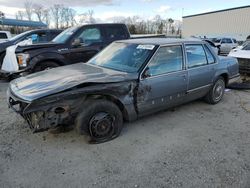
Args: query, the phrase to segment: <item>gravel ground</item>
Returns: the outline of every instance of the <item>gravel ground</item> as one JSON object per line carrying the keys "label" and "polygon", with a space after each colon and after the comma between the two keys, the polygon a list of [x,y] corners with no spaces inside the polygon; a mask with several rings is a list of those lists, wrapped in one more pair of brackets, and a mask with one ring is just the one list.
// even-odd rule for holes
{"label": "gravel ground", "polygon": [[121,136],[113,141],[97,145],[89,145],[83,136],[79,136],[75,131],[54,135],[47,132],[34,134],[28,129],[27,124],[23,119],[7,108],[5,94],[7,83],[0,83],[0,187],[85,187],[116,187],[144,187],[186,187],[230,187],[234,188],[242,187],[246,188],[250,187],[250,91],[228,91],[220,104],[213,106],[200,101],[194,102],[178,107],[174,110],[167,111],[150,116],[131,123],[126,123]]}

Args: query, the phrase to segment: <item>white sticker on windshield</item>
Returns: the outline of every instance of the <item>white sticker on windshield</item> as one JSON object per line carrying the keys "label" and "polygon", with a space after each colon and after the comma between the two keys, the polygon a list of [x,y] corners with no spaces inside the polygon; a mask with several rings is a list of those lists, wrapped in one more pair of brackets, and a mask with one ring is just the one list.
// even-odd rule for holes
{"label": "white sticker on windshield", "polygon": [[141,49],[152,50],[154,49],[155,45],[139,45],[138,44],[137,49]]}

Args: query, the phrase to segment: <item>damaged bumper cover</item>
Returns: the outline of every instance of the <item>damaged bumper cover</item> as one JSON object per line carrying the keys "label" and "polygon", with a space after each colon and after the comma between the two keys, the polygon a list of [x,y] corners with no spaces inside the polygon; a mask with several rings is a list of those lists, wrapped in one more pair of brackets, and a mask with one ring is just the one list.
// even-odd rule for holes
{"label": "damaged bumper cover", "polygon": [[7,94],[8,106],[23,117],[27,122],[30,128],[34,133],[43,131],[56,127],[60,125],[73,123],[73,122],[76,112],[74,107],[78,106],[75,99],[64,100],[60,102],[56,101],[54,103],[52,99],[47,99],[31,102],[23,100],[19,98],[12,93],[10,89],[8,89]]}

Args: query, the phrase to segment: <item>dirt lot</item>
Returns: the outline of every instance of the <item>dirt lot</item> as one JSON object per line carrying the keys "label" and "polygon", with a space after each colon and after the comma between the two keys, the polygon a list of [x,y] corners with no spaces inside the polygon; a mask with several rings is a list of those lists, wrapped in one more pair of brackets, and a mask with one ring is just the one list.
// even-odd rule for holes
{"label": "dirt lot", "polygon": [[126,123],[121,136],[110,142],[97,145],[88,145],[83,136],[80,136],[74,131],[57,135],[53,135],[47,132],[36,134],[32,134],[27,125],[19,116],[9,110],[6,105],[5,92],[8,83],[0,83],[0,187],[105,187],[186,187],[250,187],[250,91],[230,91],[226,92],[224,99],[220,104],[214,106],[198,101],[179,107],[174,110],[164,112],[144,118],[132,123]]}

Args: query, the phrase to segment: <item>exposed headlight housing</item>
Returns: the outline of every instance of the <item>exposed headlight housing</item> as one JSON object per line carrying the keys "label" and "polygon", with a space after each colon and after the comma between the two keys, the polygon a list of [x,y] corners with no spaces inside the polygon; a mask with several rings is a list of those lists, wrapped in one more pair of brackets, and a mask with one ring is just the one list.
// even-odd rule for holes
{"label": "exposed headlight housing", "polygon": [[17,54],[17,59],[19,67],[26,67],[28,62],[29,62],[30,58],[30,55],[25,53],[19,53],[21,54]]}

